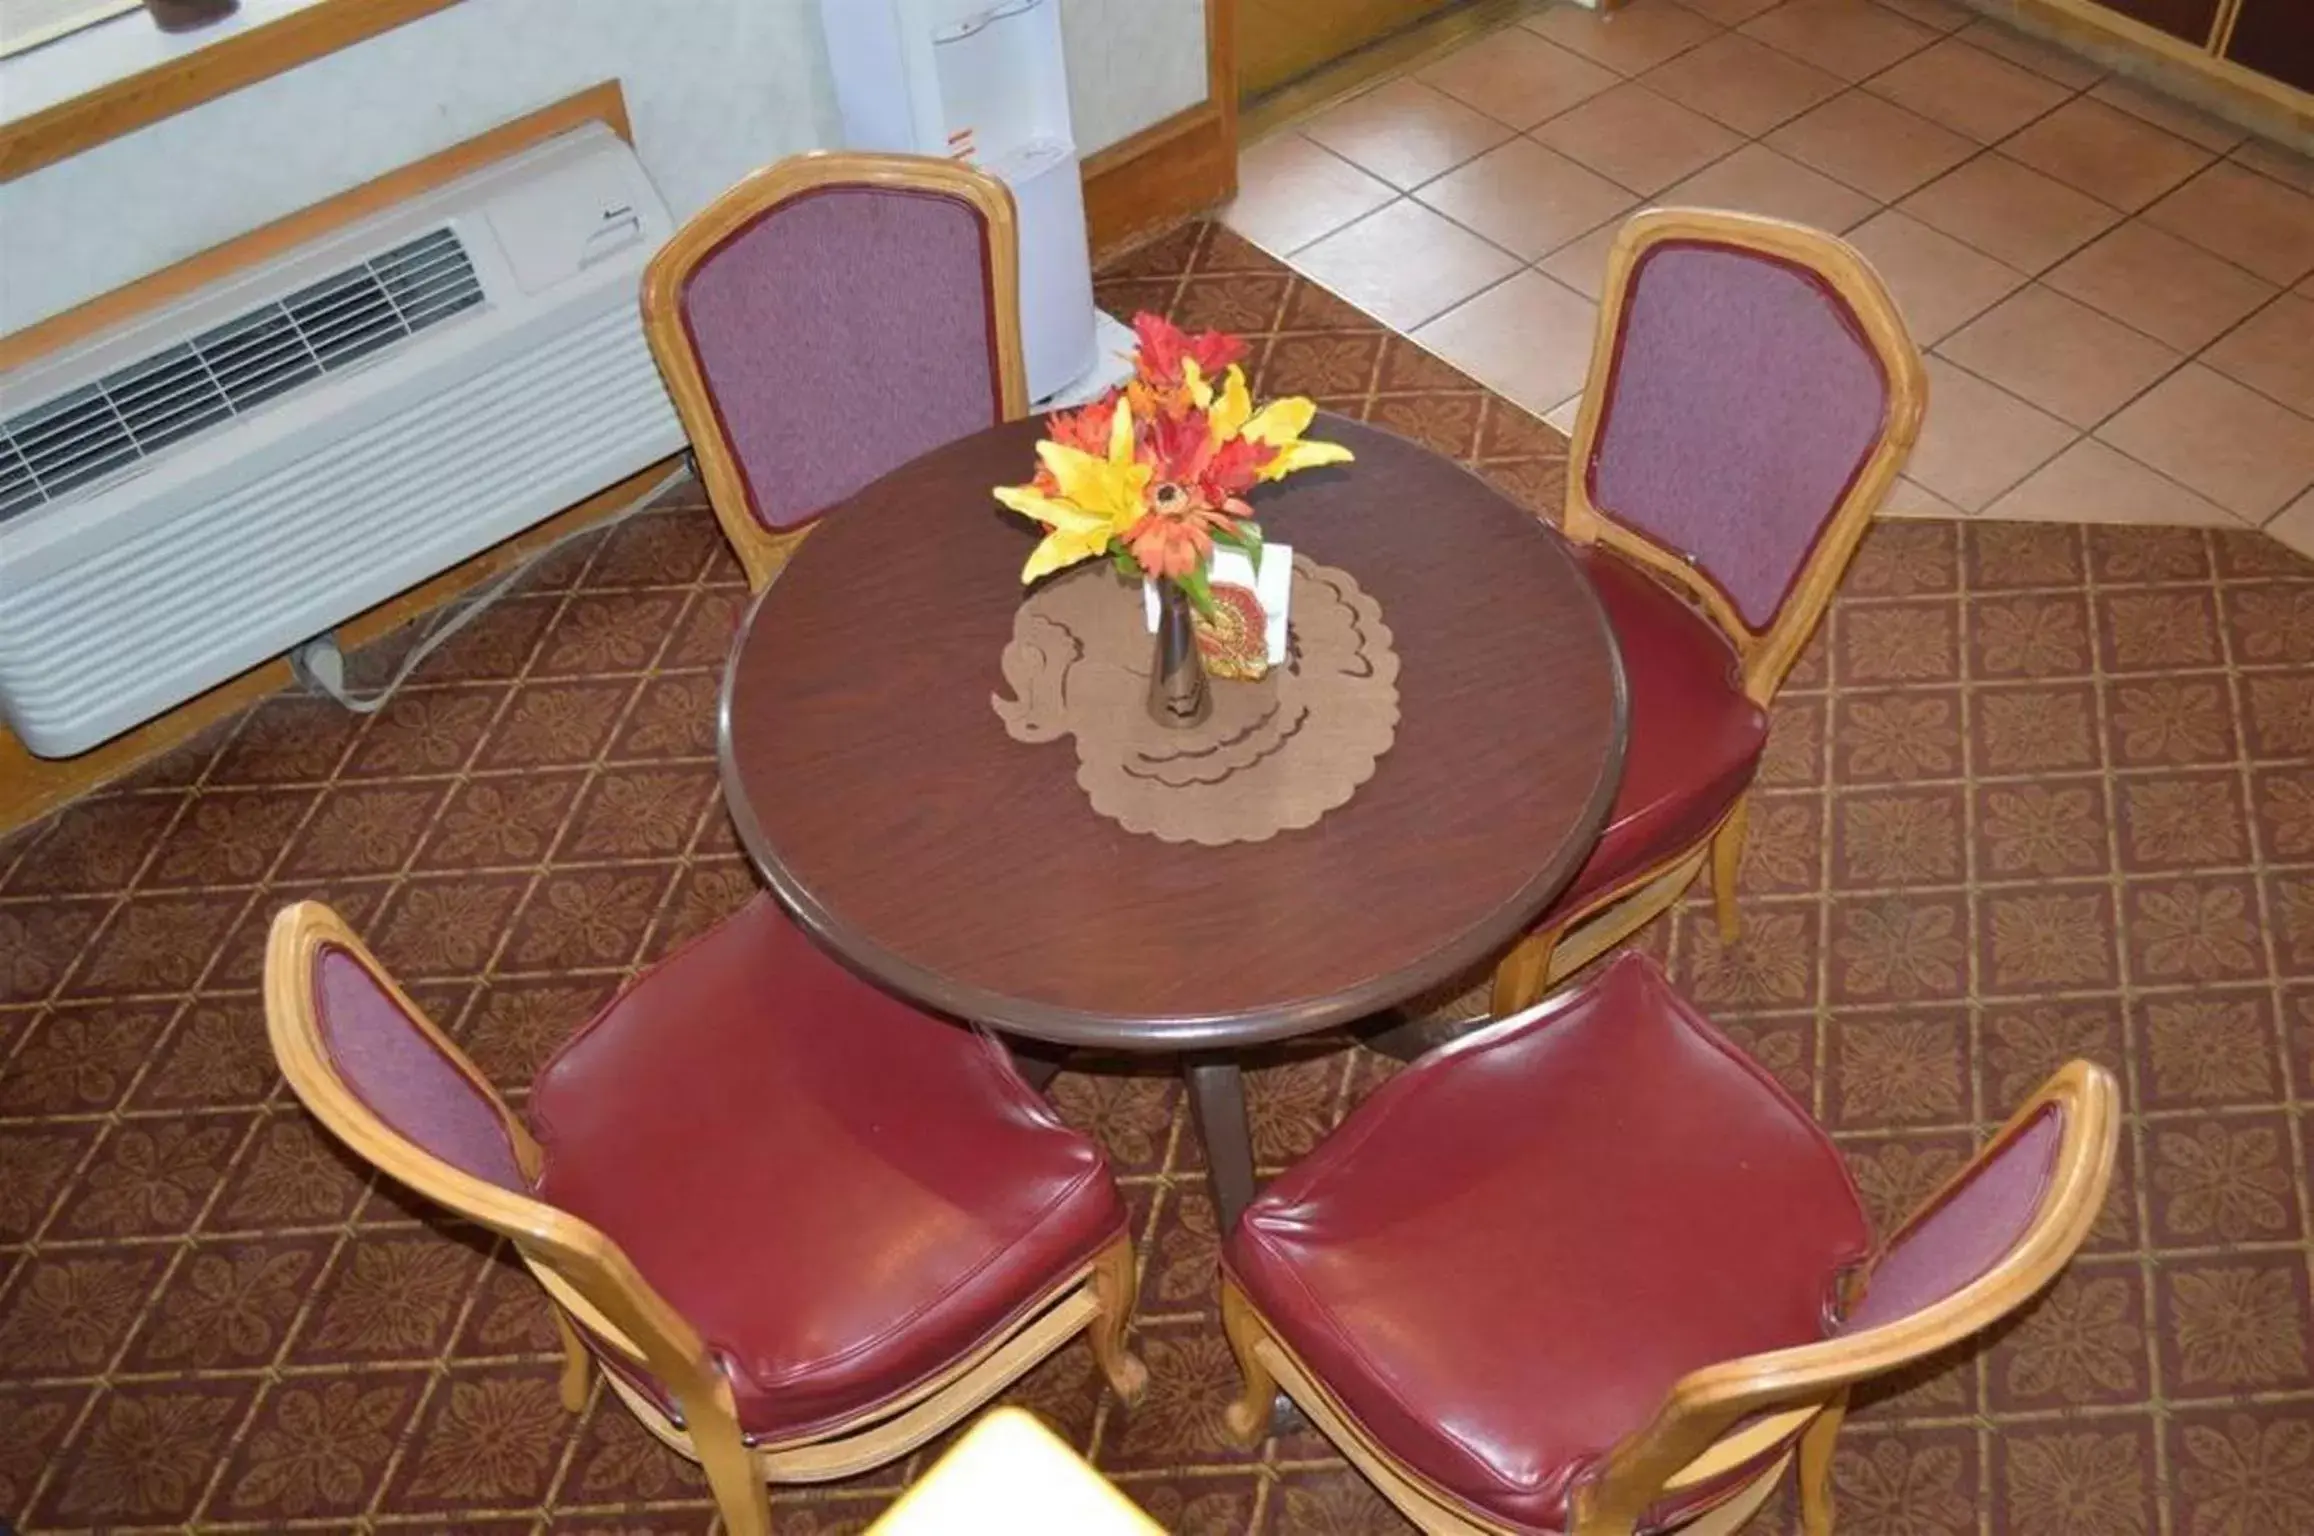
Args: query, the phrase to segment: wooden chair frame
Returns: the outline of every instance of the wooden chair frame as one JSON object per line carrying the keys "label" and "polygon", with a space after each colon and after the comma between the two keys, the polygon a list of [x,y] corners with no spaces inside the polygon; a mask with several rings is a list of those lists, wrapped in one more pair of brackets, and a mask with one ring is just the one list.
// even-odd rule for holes
{"label": "wooden chair frame", "polygon": [[774,532],[756,518],[735,450],[723,430],[706,375],[683,318],[682,294],[697,267],[728,240],[768,213],[801,195],[832,187],[870,187],[933,193],[965,201],[980,216],[986,234],[1000,412],[1007,422],[1026,416],[1029,404],[1020,331],[1017,218],[1012,195],[1002,182],[962,163],[909,155],[822,151],[786,158],[747,176],[688,220],[653,257],[644,275],[642,306],[645,333],[677,409],[718,521],[740,558],[752,589],[761,590],[775,575],[812,523]]}
{"label": "wooden chair frame", "polygon": [[1130,1237],[1121,1237],[1038,1299],[1012,1328],[894,1401],[807,1437],[773,1443],[752,1443],[738,1424],[731,1383],[697,1331],[656,1292],[611,1239],[583,1220],[442,1161],[386,1124],[339,1077],[320,1032],[313,981],[321,950],[333,946],[357,961],[500,1116],[523,1174],[536,1178],[542,1151],[521,1121],[461,1052],[391,978],[336,913],[316,902],[283,908],[270,931],[264,985],[269,1036],[281,1069],[302,1103],[347,1147],[396,1182],[507,1240],[552,1300],[565,1360],[559,1390],[566,1410],[582,1412],[590,1394],[590,1344],[663,1384],[680,1412],[673,1418],[612,1370],[604,1376],[653,1436],[704,1468],[727,1530],[735,1536],[769,1536],[768,1482],[811,1483],[850,1476],[904,1455],[968,1416],[1082,1330],[1111,1389],[1130,1403],[1146,1385],[1146,1369],[1123,1343],[1135,1291],[1135,1259]]}
{"label": "wooden chair frame", "polygon": [[[1645,212],[1625,223],[1611,249],[1586,389],[1573,436],[1562,530],[1575,543],[1600,545],[1673,587],[1718,624],[1737,651],[1745,694],[1764,707],[1769,703],[1820,621],[1857,548],[1916,441],[1927,402],[1928,382],[1920,354],[1886,288],[1860,252],[1832,235],[1778,219],[1701,209],[1669,208]],[[1588,470],[1599,447],[1606,401],[1638,266],[1647,253],[1667,243],[1695,243],[1757,253],[1803,268],[1831,289],[1852,311],[1886,378],[1888,397],[1879,440],[1826,523],[1774,619],[1762,631],[1749,628],[1725,593],[1682,553],[1617,522],[1591,499]],[[1748,819],[1748,793],[1696,843],[1636,874],[1514,946],[1495,972],[1492,1013],[1499,1017],[1525,1010],[1552,985],[1670,908],[1709,860],[1721,941],[1732,944],[1739,933],[1735,886]]]}
{"label": "wooden chair frame", "polygon": [[[1967,1164],[1918,1207],[1878,1249],[1883,1254],[1938,1208],[2035,1117],[2054,1107],[2064,1120],[2047,1192],[2026,1232],[1990,1270],[1944,1299],[1888,1324],[1802,1346],[1708,1366],[1674,1382],[1651,1421],[1615,1446],[1574,1492],[1568,1536],[1633,1536],[1648,1511],[1670,1496],[1717,1481],[1788,1446],[1772,1465],[1678,1528],[1682,1536],[1733,1536],[1770,1496],[1788,1463],[1798,1462],[1803,1530],[1810,1536],[1829,1536],[1834,1526],[1830,1476],[1833,1449],[1853,1384],[1922,1360],[1978,1334],[2030,1300],[2055,1279],[2091,1231],[2106,1197],[2116,1157],[2120,1116],[2119,1086],[2102,1067],[2076,1060],[2059,1069]],[[1282,1387],[1308,1418],[1428,1536],[1516,1536],[1514,1528],[1489,1520],[1397,1458],[1358,1425],[1225,1273],[1222,1294],[1223,1322],[1244,1379],[1243,1395],[1225,1410],[1225,1428],[1243,1444],[1257,1444],[1268,1431],[1273,1394]]]}

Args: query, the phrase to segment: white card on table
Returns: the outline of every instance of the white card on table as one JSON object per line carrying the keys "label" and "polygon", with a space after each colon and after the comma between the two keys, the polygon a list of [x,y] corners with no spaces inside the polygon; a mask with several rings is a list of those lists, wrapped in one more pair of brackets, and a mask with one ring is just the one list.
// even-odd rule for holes
{"label": "white card on table", "polygon": [[[1232,585],[1252,590],[1265,615],[1265,640],[1268,662],[1274,667],[1286,661],[1292,574],[1292,549],[1288,545],[1264,542],[1259,573],[1241,550],[1217,545],[1212,557],[1208,578],[1213,585]],[[1153,634],[1158,626],[1159,606],[1154,583],[1145,578],[1143,584],[1146,629]]]}

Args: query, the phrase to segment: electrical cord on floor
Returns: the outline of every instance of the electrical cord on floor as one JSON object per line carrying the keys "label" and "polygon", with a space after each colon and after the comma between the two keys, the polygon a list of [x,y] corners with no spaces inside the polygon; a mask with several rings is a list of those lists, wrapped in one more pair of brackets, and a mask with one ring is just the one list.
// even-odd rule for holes
{"label": "electrical cord on floor", "polygon": [[329,697],[348,710],[363,715],[375,713],[387,703],[413,673],[432,654],[554,554],[579,539],[601,535],[627,521],[691,474],[688,465],[673,471],[639,494],[633,503],[608,518],[566,534],[547,544],[434,618],[411,651],[382,686],[367,695],[356,695],[346,682],[344,654],[330,632],[291,650],[289,659],[294,676],[307,692]]}

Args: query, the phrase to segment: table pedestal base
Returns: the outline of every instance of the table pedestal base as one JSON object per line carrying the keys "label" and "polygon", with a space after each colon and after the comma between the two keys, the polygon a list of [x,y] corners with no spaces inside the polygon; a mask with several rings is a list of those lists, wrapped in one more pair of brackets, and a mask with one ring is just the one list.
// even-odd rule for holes
{"label": "table pedestal base", "polygon": [[1192,1119],[1205,1152],[1217,1220],[1216,1231],[1226,1237],[1255,1193],[1254,1157],[1241,1071],[1234,1059],[1214,1056],[1189,1056],[1182,1063]]}
{"label": "table pedestal base", "polygon": [[[1227,1234],[1256,1191],[1252,1137],[1240,1067],[1233,1058],[1211,1055],[1184,1056],[1182,1063],[1193,1127],[1204,1150],[1219,1232]],[[1042,1094],[1074,1054],[1069,1047],[1016,1035],[1002,1036],[1021,1078]]]}
{"label": "table pedestal base", "polygon": [[1034,1089],[1043,1093],[1066,1064],[1071,1054],[1070,1048],[1017,1035],[1001,1036],[1010,1053],[1017,1072]]}
{"label": "table pedestal base", "polygon": [[1444,1020],[1425,1017],[1402,1017],[1396,1022],[1363,1033],[1363,1044],[1379,1053],[1399,1061],[1409,1063],[1491,1022],[1482,1016],[1468,1019]]}

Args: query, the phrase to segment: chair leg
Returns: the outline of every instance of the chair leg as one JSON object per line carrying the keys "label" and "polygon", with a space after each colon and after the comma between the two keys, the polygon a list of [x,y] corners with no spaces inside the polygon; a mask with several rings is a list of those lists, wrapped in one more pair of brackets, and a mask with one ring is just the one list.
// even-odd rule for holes
{"label": "chair leg", "polygon": [[1100,1312],[1087,1330],[1095,1358],[1113,1393],[1128,1406],[1137,1401],[1147,1385],[1148,1375],[1146,1366],[1125,1347],[1125,1333],[1132,1311],[1137,1279],[1134,1249],[1129,1237],[1120,1237],[1096,1258],[1092,1277]]}
{"label": "chair leg", "polygon": [[1545,929],[1526,935],[1497,966],[1493,980],[1490,1010],[1492,1017],[1503,1018],[1525,1010],[1540,1001],[1548,985],[1551,962],[1560,936],[1558,929]]}
{"label": "chair leg", "polygon": [[1278,1388],[1273,1375],[1257,1356],[1256,1347],[1268,1335],[1258,1316],[1233,1283],[1224,1278],[1220,1296],[1223,1325],[1243,1378],[1242,1395],[1225,1408],[1223,1418],[1225,1432],[1240,1445],[1249,1448],[1259,1446],[1270,1433]]}
{"label": "chair leg", "polygon": [[1847,1400],[1845,1392],[1830,1403],[1804,1431],[1798,1450],[1798,1474],[1803,1536],[1830,1536],[1834,1526],[1831,1476],[1836,1439],[1846,1414]]}
{"label": "chair leg", "polygon": [[1723,946],[1733,945],[1740,936],[1740,921],[1737,906],[1737,879],[1748,825],[1749,795],[1739,800],[1713,839],[1711,853],[1714,902],[1720,941]]}
{"label": "chair leg", "polygon": [[716,1395],[721,1401],[702,1412],[684,1403],[692,1444],[720,1514],[722,1529],[730,1536],[770,1536],[771,1522],[767,1485],[760,1466],[741,1436],[728,1383],[718,1382]]}
{"label": "chair leg", "polygon": [[585,1410],[590,1387],[592,1359],[575,1326],[559,1307],[553,1307],[552,1311],[564,1353],[564,1360],[559,1383],[560,1399],[566,1410],[575,1414]]}

